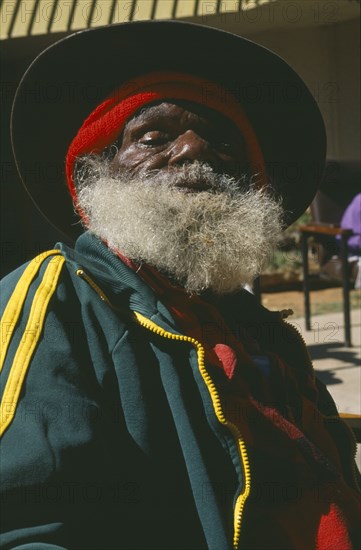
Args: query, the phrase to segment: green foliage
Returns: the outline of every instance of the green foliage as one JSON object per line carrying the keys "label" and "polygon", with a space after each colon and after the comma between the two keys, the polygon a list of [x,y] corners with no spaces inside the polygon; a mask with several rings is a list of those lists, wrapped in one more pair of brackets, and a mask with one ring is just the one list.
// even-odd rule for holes
{"label": "green foliage", "polygon": [[310,210],[311,209],[307,209],[293,224],[286,229],[285,233],[291,233],[298,230],[299,225],[304,225],[312,222],[312,216]]}
{"label": "green foliage", "polygon": [[300,272],[302,267],[302,259],[301,252],[296,248],[289,250],[281,250],[279,249],[275,250],[269,263],[266,269],[267,272],[286,272],[284,273],[293,272]]}
{"label": "green foliage", "polygon": [[299,239],[300,235],[298,231],[298,226],[312,222],[312,218],[309,208],[305,213],[300,216],[294,223],[285,230],[283,239],[280,244],[278,249],[274,252],[270,261],[266,269],[266,272],[284,272],[286,276],[292,273],[301,273],[302,269],[302,257],[299,245]]}

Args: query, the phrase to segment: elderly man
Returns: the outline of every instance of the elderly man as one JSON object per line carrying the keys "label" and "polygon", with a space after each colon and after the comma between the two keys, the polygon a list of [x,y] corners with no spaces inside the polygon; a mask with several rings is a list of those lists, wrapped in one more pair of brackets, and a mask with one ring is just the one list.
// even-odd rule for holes
{"label": "elderly man", "polygon": [[[70,234],[73,214],[65,203],[62,182],[36,178],[29,167],[54,162],[59,169],[66,155],[65,174],[73,202],[86,230],[72,249],[61,243],[5,278],[3,294],[5,305],[2,320],[2,513],[3,549],[233,549],[350,549],[357,545],[357,485],[352,462],[354,443],[325,388],[316,381],[303,340],[278,312],[267,312],[243,287],[255,277],[277,243],[282,229],[305,209],[316,191],[324,160],[324,131],[318,108],[299,77],[276,55],[242,38],[207,28],[172,21],[110,26],[80,33],[55,44],[35,61],[20,84],[13,110],[13,144],[19,171],[34,200],[51,221]],[[44,93],[40,102],[33,90],[44,91],[50,83],[59,93],[59,102]],[[73,93],[64,97],[64,82]]]}

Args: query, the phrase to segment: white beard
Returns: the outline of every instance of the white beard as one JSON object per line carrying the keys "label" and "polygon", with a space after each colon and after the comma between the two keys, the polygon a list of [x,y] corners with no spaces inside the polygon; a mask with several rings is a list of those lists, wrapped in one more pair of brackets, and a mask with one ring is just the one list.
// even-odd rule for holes
{"label": "white beard", "polygon": [[[247,190],[242,190],[242,185],[229,176],[216,174],[211,167],[197,162],[175,170],[157,172],[131,179],[125,174],[112,174],[109,162],[102,159],[88,157],[78,179],[78,204],[88,218],[87,226],[96,235],[107,242],[109,247],[118,251],[136,262],[145,262],[165,273],[191,293],[200,293],[208,288],[217,294],[232,293],[253,280],[260,272],[268,260],[280,238],[282,229],[282,208],[278,201],[267,193],[249,186]],[[209,187],[206,191],[188,192],[190,188],[181,188],[188,182],[206,183]]]}

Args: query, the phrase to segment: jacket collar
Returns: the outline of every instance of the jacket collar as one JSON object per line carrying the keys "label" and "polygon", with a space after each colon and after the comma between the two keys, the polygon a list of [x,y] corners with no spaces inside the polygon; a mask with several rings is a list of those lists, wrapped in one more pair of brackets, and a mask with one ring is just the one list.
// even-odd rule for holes
{"label": "jacket collar", "polygon": [[[74,250],[63,244],[58,245],[68,261],[81,268],[90,276],[103,291],[115,308],[126,309],[139,312],[167,330],[177,332],[175,320],[157,295],[142,279],[136,272],[129,267],[114,253],[110,250],[104,242],[88,231],[81,235],[76,242]],[[280,319],[279,312],[270,312],[258,303],[254,296],[244,289],[234,294],[220,297],[216,297],[209,293],[204,293],[204,298],[218,308],[226,320],[232,320],[239,323],[261,323],[274,322]]]}

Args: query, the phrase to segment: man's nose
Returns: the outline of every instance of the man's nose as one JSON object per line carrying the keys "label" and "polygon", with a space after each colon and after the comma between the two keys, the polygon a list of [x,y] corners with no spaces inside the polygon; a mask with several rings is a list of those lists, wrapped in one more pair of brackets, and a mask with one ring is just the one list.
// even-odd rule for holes
{"label": "man's nose", "polygon": [[176,138],[171,148],[168,163],[169,166],[173,166],[182,165],[187,163],[196,161],[209,163],[212,167],[219,163],[217,156],[210,143],[192,130],[188,130]]}

